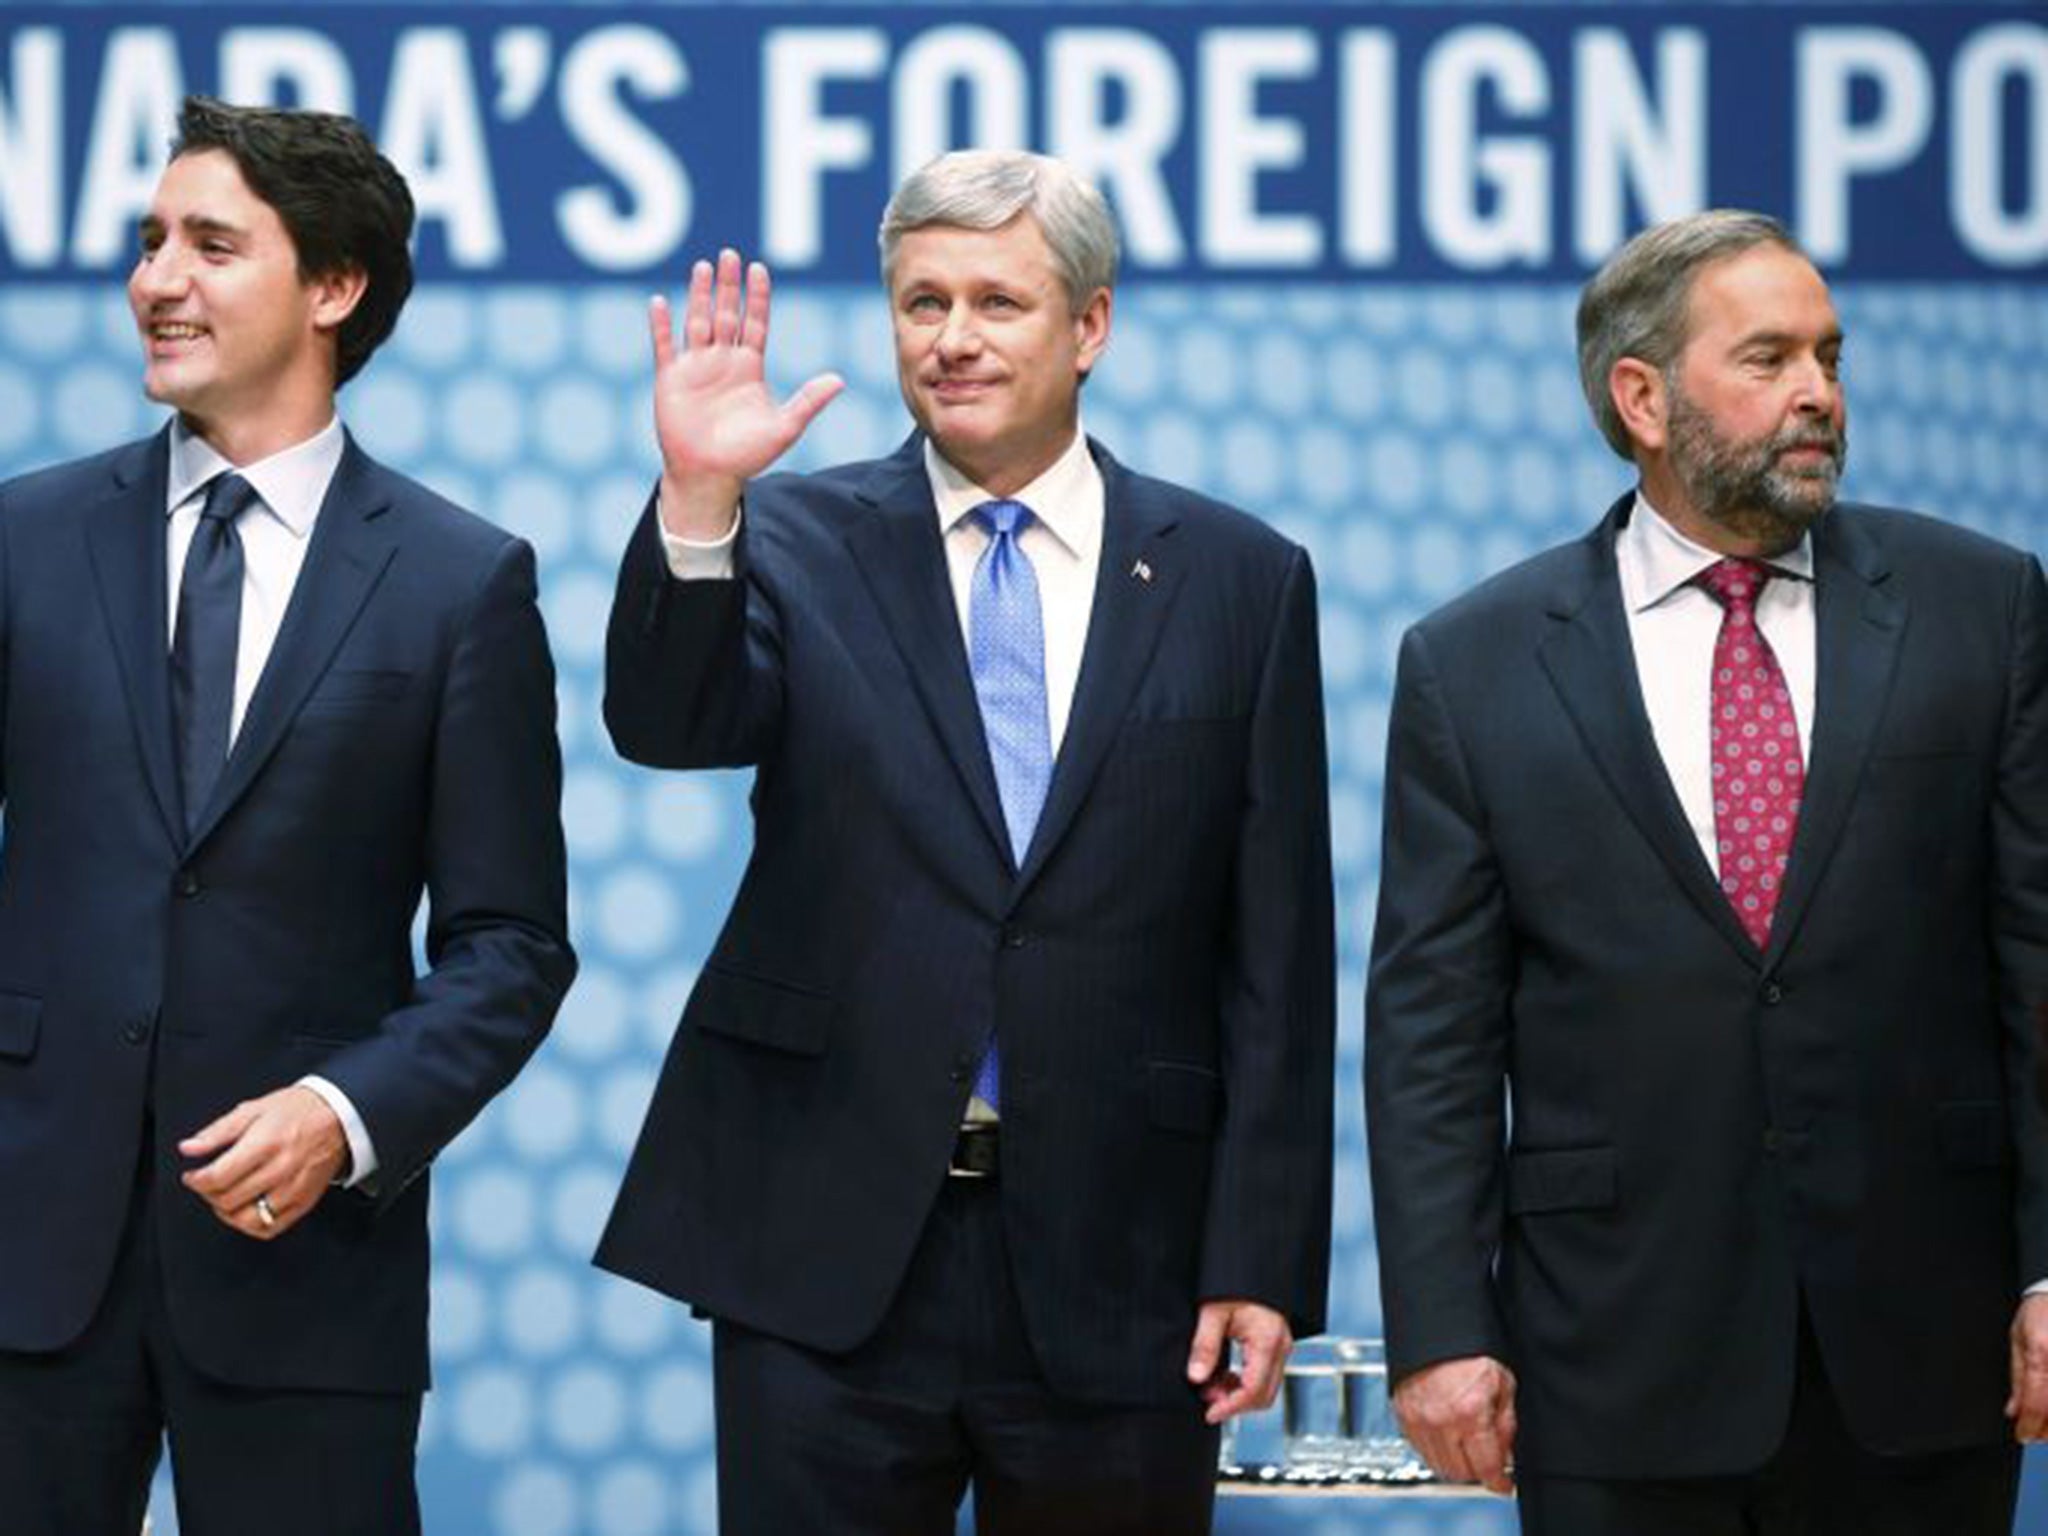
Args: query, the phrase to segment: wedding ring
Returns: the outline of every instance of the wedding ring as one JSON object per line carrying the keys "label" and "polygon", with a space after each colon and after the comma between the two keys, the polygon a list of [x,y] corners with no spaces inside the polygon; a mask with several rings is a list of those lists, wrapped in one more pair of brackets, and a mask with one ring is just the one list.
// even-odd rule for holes
{"label": "wedding ring", "polygon": [[265,1228],[274,1228],[279,1221],[266,1192],[257,1196],[254,1204],[259,1220]]}

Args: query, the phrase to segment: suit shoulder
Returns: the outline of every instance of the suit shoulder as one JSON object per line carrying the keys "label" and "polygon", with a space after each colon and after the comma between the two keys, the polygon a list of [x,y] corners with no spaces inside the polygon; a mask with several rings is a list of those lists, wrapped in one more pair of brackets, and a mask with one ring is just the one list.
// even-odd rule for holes
{"label": "suit shoulder", "polygon": [[1281,567],[1306,554],[1302,546],[1253,513],[1203,493],[1151,476],[1121,469],[1125,495],[1140,497],[1172,512],[1184,527],[1204,540],[1217,542],[1235,558],[1269,561]]}
{"label": "suit shoulder", "polygon": [[126,443],[98,453],[29,471],[0,483],[0,505],[12,519],[45,513],[64,515],[138,475],[145,465],[153,438]]}
{"label": "suit shoulder", "polygon": [[819,507],[854,500],[877,472],[888,464],[888,460],[858,460],[807,472],[779,471],[761,476],[748,483],[745,495],[748,506],[759,504],[779,511]]}
{"label": "suit shoulder", "polygon": [[749,485],[748,495],[765,494],[778,501],[786,498],[806,502],[817,502],[853,498],[879,473],[895,462],[889,458],[850,461],[807,472],[781,471],[763,476]]}
{"label": "suit shoulder", "polygon": [[747,484],[742,505],[748,540],[757,551],[764,545],[802,544],[817,535],[834,535],[846,526],[847,517],[863,503],[862,491],[887,461],[863,459],[810,472],[782,471],[762,476]]}
{"label": "suit shoulder", "polygon": [[1972,570],[2008,573],[2033,558],[2026,551],[1988,535],[1922,512],[1866,504],[1842,503],[1829,514],[1830,519],[1839,519],[1846,537],[1875,545],[1907,572],[1933,565],[1959,574]]}
{"label": "suit shoulder", "polygon": [[506,529],[406,475],[371,462],[369,468],[382,494],[388,497],[393,510],[403,518],[406,536],[422,543],[436,556],[461,563],[494,563],[510,545],[524,542]]}
{"label": "suit shoulder", "polygon": [[1554,609],[1566,595],[1590,581],[1599,570],[1595,536],[1572,540],[1532,555],[1486,578],[1424,616],[1413,628],[1434,640],[1499,635],[1502,625],[1532,620]]}

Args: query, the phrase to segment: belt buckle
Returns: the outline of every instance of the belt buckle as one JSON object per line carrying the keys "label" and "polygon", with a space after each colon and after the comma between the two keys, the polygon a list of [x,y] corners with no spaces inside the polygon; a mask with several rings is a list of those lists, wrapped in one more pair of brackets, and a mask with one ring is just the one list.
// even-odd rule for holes
{"label": "belt buckle", "polygon": [[994,1123],[965,1125],[958,1133],[949,1164],[948,1177],[958,1179],[983,1180],[994,1177],[997,1171],[999,1150],[998,1128]]}

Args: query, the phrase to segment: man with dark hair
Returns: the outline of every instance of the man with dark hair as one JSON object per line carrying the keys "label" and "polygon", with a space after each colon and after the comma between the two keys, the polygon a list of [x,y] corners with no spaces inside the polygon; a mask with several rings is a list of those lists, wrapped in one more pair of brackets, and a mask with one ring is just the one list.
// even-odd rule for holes
{"label": "man with dark hair", "polygon": [[1078,394],[1109,340],[1117,240],[1101,195],[1054,159],[1010,151],[947,154],[908,177],[884,212],[880,248],[902,396],[918,428],[890,458],[804,476],[763,474],[840,387],[821,377],[779,405],[763,385],[769,274],[728,252],[694,269],[679,349],[664,300],[652,312],[663,481],[626,552],[608,640],[606,720],[627,757],[669,767],[757,764],[754,857],[678,1032],[598,1260],[714,1316],[721,1529],[735,1536],[949,1536],[969,1484],[983,1536],[1192,1536],[1212,1523],[1217,1423],[1272,1400],[1292,1336],[1321,1327],[1328,1259],[1334,967],[1326,777],[1313,579],[1305,552],[1242,512],[1126,469],[1081,431]]}
{"label": "man with dark hair", "polygon": [[[544,1033],[575,968],[566,937],[553,683],[530,548],[371,461],[338,424],[335,393],[390,331],[410,286],[411,200],[400,177],[350,119],[192,101],[146,216],[128,292],[145,354],[144,390],[177,414],[155,437],[0,486],[0,754],[6,830],[0,874],[0,1232],[0,1526],[44,1536],[135,1536],[166,1428],[185,1536],[280,1532],[396,1536],[419,1529],[412,1470],[426,1352],[427,1165],[519,1067]],[[428,972],[415,977],[409,935],[424,890]]]}
{"label": "man with dark hair", "polygon": [[1508,571],[1415,626],[1403,643],[1390,729],[1380,907],[1368,993],[1368,1122],[1390,1361],[1403,1426],[1440,1473],[1519,1491],[1524,1531],[1540,1536],[1989,1536],[2011,1527],[2021,1441],[2048,1432],[2048,1126],[2039,1089],[2048,988],[2048,589],[2034,557],[1929,518],[1835,501],[1846,444],[1841,329],[1824,280],[1774,219],[1716,210],[1646,230],[1593,277],[1578,311],[1582,384],[1603,435],[1640,477],[1589,536]]}
{"label": "man with dark hair", "polygon": [[261,111],[232,107],[208,98],[193,97],[184,102],[172,151],[175,158],[215,149],[232,158],[249,190],[275,211],[296,253],[299,277],[306,282],[356,269],[365,279],[363,294],[337,330],[336,387],[349,382],[392,332],[413,285],[410,245],[415,206],[409,189],[394,165],[375,150],[353,119],[327,113]]}

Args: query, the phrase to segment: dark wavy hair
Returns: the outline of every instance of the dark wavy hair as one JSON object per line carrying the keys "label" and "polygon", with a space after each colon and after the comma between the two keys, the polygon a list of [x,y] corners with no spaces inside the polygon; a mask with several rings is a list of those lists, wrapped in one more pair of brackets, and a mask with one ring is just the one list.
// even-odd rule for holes
{"label": "dark wavy hair", "polygon": [[358,270],[366,277],[365,293],[338,331],[336,387],[355,375],[392,331],[414,282],[409,242],[415,220],[415,204],[402,176],[352,117],[321,112],[237,106],[195,94],[182,103],[171,156],[218,150],[230,156],[254,194],[276,211],[294,245],[301,281]]}

